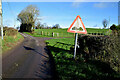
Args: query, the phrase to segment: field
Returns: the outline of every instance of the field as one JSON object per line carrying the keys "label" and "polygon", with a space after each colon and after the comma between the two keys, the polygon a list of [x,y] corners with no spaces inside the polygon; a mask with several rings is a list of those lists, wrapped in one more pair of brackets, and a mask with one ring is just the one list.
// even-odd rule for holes
{"label": "field", "polygon": [[13,47],[22,40],[23,40],[23,35],[22,37],[19,33],[15,36],[4,36],[4,39],[2,41],[2,51],[3,53],[12,48]]}
{"label": "field", "polygon": [[88,28],[86,29],[88,33],[105,33],[110,30],[108,29],[100,29],[92,28]]}
{"label": "field", "polygon": [[[70,37],[74,37],[74,34],[73,33],[69,33],[68,34],[67,29],[35,29],[34,33],[30,34],[32,33],[24,32],[35,37]],[[109,32],[110,34],[109,29],[97,29],[91,28],[87,28],[88,35],[89,34],[94,33],[99,34],[97,33],[102,33],[104,35],[108,35]],[[53,35],[52,33],[54,32],[54,36]]]}
{"label": "field", "polygon": [[57,79],[64,80],[78,80],[76,79],[85,80],[107,80],[111,79],[113,80],[119,78],[120,78],[120,74],[116,73],[113,69],[111,69],[109,65],[103,62],[95,60],[90,60],[86,62],[85,62],[83,58],[80,57],[80,54],[77,54],[77,56],[76,60],[73,59],[74,43],[74,38],[62,38],[60,39],[54,39],[48,40],[46,41],[47,45],[50,50],[55,62],[57,73]]}
{"label": "field", "polygon": [[[35,32],[33,34],[30,34],[31,35],[35,37],[52,37],[52,32],[54,32],[54,37],[57,37],[57,33],[58,33],[58,37],[68,37],[69,36],[69,37],[73,37],[75,35],[71,33],[67,33],[67,30],[66,29],[35,29]],[[43,30],[43,34],[41,34]],[[28,34],[29,34],[29,33]]]}

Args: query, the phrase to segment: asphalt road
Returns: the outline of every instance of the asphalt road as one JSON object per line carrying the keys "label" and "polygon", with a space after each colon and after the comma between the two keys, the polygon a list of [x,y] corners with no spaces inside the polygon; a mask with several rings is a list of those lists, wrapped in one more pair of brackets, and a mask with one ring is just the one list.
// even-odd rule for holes
{"label": "asphalt road", "polygon": [[5,78],[39,78],[40,80],[49,79],[53,80],[54,76],[54,65],[49,54],[50,54],[49,51],[46,46],[45,41],[46,40],[52,39],[50,38],[39,38],[30,36],[30,35],[20,33],[25,37],[24,41],[17,46],[13,49],[8,52],[3,54],[2,57],[2,77]]}

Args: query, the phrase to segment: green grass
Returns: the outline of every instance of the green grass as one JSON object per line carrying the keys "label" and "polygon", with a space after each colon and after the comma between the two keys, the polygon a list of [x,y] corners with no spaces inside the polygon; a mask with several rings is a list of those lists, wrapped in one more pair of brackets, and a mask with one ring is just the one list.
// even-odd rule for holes
{"label": "green grass", "polygon": [[[68,34],[67,29],[36,29],[34,33],[32,34],[31,34],[27,32],[26,33],[31,35],[35,37],[52,37],[52,32],[54,32],[54,37],[74,37],[74,34],[73,33],[69,33]],[[43,30],[43,35],[41,35],[41,33]],[[58,34],[60,36],[57,36],[57,32]],[[48,36],[48,34],[49,34],[49,35]]]}
{"label": "green grass", "polygon": [[109,31],[109,29],[102,29],[90,28],[86,28],[87,32],[90,33],[103,33]]}
{"label": "green grass", "polygon": [[88,62],[84,62],[84,59],[80,57],[80,53],[77,53],[77,55],[76,60],[73,59],[74,43],[74,38],[63,38],[59,39],[56,39],[46,40],[47,45],[50,50],[55,62],[57,74],[57,79],[62,80],[79,80],[77,79],[82,80],[105,80],[114,79],[112,80],[119,78],[120,78],[120,74],[116,73],[113,69],[109,67],[109,65],[103,62],[94,60],[89,60]]}
{"label": "green grass", "polygon": [[49,43],[48,46],[54,46],[56,48],[65,49],[66,50],[70,50],[70,47],[74,45],[74,38],[69,38],[69,41],[68,38],[63,38],[61,39],[52,39],[47,41],[45,41]]}
{"label": "green grass", "polygon": [[16,45],[19,40],[19,43],[22,39],[23,41],[23,36],[22,36],[18,33],[17,35],[13,37],[14,36],[4,36],[4,39],[2,41],[2,51],[3,53],[10,49]]}
{"label": "green grass", "polygon": [[[31,34],[27,32],[24,32],[32,36],[37,37],[52,37],[52,33],[53,31],[55,35],[53,36],[55,37],[74,37],[74,33],[69,33],[68,34],[67,29],[35,29],[35,32],[32,34]],[[106,35],[108,35],[110,33],[108,29],[97,29],[91,28],[87,28],[87,32],[90,33],[102,33]],[[41,35],[41,34],[43,30],[43,35]],[[57,32],[59,35],[60,36],[57,36]]]}
{"label": "green grass", "polygon": [[109,35],[112,31],[108,29],[98,29],[92,28],[88,28],[86,29],[88,33],[101,33],[107,35]]}

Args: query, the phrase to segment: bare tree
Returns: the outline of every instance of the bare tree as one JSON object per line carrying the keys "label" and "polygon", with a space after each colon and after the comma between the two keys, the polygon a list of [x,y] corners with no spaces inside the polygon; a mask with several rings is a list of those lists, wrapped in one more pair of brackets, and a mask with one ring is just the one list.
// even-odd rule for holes
{"label": "bare tree", "polygon": [[53,27],[53,29],[59,29],[60,27],[60,25],[59,24],[55,24]]}
{"label": "bare tree", "polygon": [[108,23],[108,22],[105,18],[102,23],[105,29],[107,27]]}
{"label": "bare tree", "polygon": [[[22,29],[26,29],[28,28],[27,27],[31,26],[31,27],[27,29],[33,29],[32,28],[32,26],[34,30],[36,20],[38,20],[39,11],[37,7],[32,5],[29,5],[29,6],[22,10],[19,14],[17,20],[21,22],[22,25],[24,25],[24,24],[27,25],[26,28],[21,28]],[[27,30],[30,31],[32,30]],[[22,26],[22,27],[23,27],[24,26]]]}

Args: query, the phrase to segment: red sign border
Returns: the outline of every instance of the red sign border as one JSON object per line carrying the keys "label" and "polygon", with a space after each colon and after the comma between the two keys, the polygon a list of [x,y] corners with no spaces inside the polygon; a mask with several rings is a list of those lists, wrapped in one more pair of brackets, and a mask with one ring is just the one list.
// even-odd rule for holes
{"label": "red sign border", "polygon": [[[78,15],[71,25],[68,29],[67,32],[76,33],[87,34],[86,28],[85,27],[80,16]],[[85,31],[86,32],[78,31],[74,31],[70,30],[78,18],[79,18],[82,24],[83,28]]]}

